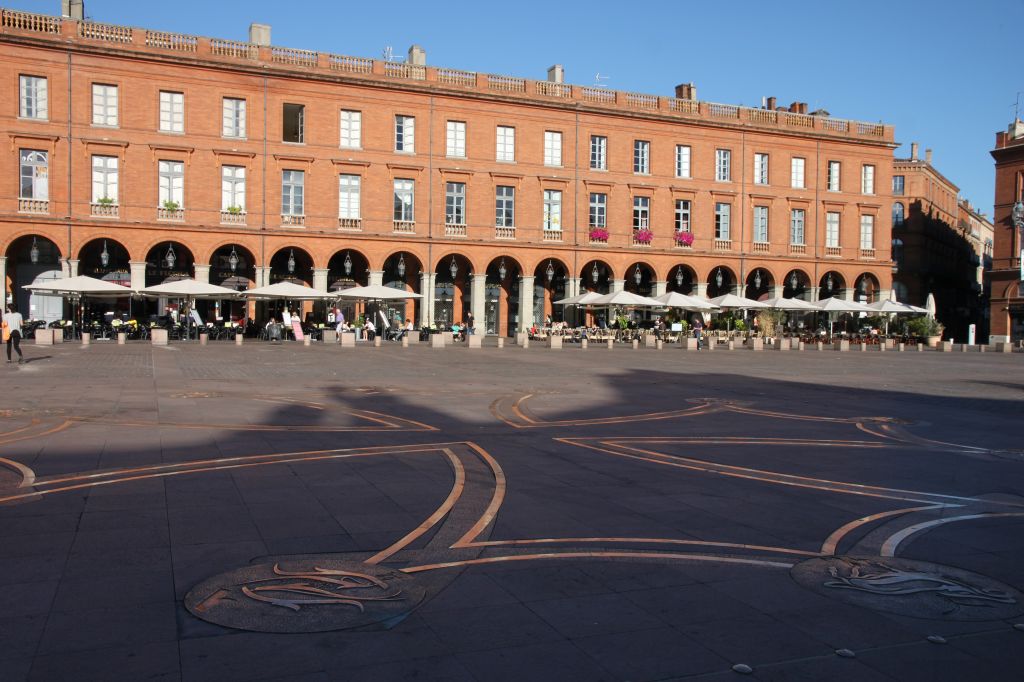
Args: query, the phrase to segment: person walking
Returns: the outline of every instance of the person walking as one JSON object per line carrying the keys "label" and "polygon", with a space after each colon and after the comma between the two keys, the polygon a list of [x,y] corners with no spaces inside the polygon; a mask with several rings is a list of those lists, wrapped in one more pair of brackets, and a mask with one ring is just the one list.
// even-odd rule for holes
{"label": "person walking", "polygon": [[7,361],[9,364],[12,360],[12,345],[18,356],[18,364],[22,364],[24,361],[22,352],[20,348],[20,343],[22,332],[23,319],[21,314],[17,312],[13,305],[8,305],[2,321],[3,336],[6,343]]}
{"label": "person walking", "polygon": [[700,351],[702,346],[702,341],[703,323],[701,317],[698,316],[695,321],[693,326],[693,330],[697,343],[697,350]]}

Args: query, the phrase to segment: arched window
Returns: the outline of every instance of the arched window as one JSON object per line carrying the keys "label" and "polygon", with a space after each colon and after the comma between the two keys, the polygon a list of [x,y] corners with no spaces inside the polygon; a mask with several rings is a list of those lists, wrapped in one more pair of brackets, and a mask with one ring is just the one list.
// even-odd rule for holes
{"label": "arched window", "polygon": [[903,203],[895,202],[892,209],[892,223],[893,227],[899,227],[903,225],[905,216]]}

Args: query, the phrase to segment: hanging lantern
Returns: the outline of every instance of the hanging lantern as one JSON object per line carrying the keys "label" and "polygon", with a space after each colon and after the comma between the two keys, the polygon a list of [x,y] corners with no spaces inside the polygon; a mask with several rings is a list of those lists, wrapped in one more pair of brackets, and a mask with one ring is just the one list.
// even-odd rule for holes
{"label": "hanging lantern", "polygon": [[287,270],[289,274],[294,274],[296,266],[296,262],[294,257],[294,253],[293,249],[290,249],[289,257],[287,261]]}
{"label": "hanging lantern", "polygon": [[681,266],[678,266],[676,271],[675,280],[677,284],[677,287],[682,287],[684,280],[684,274],[682,270]]}
{"label": "hanging lantern", "polygon": [[834,280],[831,272],[827,274],[826,281],[826,290],[830,292],[833,288]]}
{"label": "hanging lantern", "polygon": [[642,274],[638,264],[634,271],[634,280],[637,286],[641,285],[642,278]]}
{"label": "hanging lantern", "polygon": [[507,273],[507,269],[505,263],[505,259],[502,257],[498,267],[498,273],[500,281],[504,281]]}
{"label": "hanging lantern", "polygon": [[100,259],[102,267],[106,268],[109,264],[110,259],[110,255],[107,248],[107,243],[104,239],[103,246],[103,250],[100,255]]}
{"label": "hanging lantern", "polygon": [[791,289],[795,291],[799,284],[798,278],[795,271],[790,275],[789,281]]}
{"label": "hanging lantern", "polygon": [[397,273],[400,278],[404,278],[406,271],[406,265],[404,259],[404,254],[400,254],[400,259],[397,265]]}
{"label": "hanging lantern", "polygon": [[548,282],[552,282],[551,281],[555,273],[555,272],[551,258],[549,262],[545,271]]}
{"label": "hanging lantern", "polygon": [[228,258],[228,264],[230,269],[232,273],[235,273],[239,264],[239,258],[236,251],[234,245],[230,254]]}
{"label": "hanging lantern", "polygon": [[599,281],[600,273],[596,261],[593,266],[591,274],[593,283],[597,285],[598,279]]}
{"label": "hanging lantern", "polygon": [[353,263],[349,252],[347,252],[343,263],[344,270],[346,277],[350,276],[352,272]]}
{"label": "hanging lantern", "polygon": [[762,281],[760,270],[756,270],[753,281],[755,290],[760,290]]}
{"label": "hanging lantern", "polygon": [[29,252],[30,262],[34,265],[38,264],[40,253],[37,243],[36,237],[34,235],[32,245]]}
{"label": "hanging lantern", "polygon": [[719,267],[716,272],[715,279],[716,283],[716,287],[720,288],[723,283],[723,274],[721,268]]}
{"label": "hanging lantern", "polygon": [[859,289],[862,294],[866,294],[866,288],[867,290],[866,279],[861,278],[859,285]]}
{"label": "hanging lantern", "polygon": [[173,244],[169,244],[168,250],[165,256],[165,261],[169,270],[173,270],[177,259],[173,248]]}
{"label": "hanging lantern", "polygon": [[451,261],[449,269],[453,280],[454,281],[457,275],[458,271],[458,266],[454,255],[453,254]]}

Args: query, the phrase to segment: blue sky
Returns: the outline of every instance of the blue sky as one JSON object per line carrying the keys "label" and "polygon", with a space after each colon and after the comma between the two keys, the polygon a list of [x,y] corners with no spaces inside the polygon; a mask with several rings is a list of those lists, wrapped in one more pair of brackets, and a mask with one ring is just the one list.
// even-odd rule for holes
{"label": "blue sky", "polygon": [[[911,140],[934,150],[933,164],[962,189],[960,194],[991,215],[994,171],[990,155],[995,132],[1011,123],[1017,91],[1024,91],[1024,74],[1017,74],[1015,50],[1024,27],[1024,0],[942,0],[766,1],[700,2],[685,0],[614,2],[541,2],[495,3],[448,0],[444,2],[342,2],[338,0],[266,1],[207,0],[86,0],[86,14],[97,21],[244,40],[250,22],[270,23],[275,45],[378,58],[387,45],[402,56],[413,42],[426,48],[429,64],[469,70],[542,79],[551,63],[565,64],[568,82],[591,85],[597,72],[610,77],[604,83],[610,88],[671,96],[676,83],[694,81],[701,100],[758,106],[763,96],[776,95],[781,106],[797,99],[828,110],[833,116],[895,125],[899,156],[908,156]],[[60,0],[0,0],[5,7],[49,14],[59,14]]]}

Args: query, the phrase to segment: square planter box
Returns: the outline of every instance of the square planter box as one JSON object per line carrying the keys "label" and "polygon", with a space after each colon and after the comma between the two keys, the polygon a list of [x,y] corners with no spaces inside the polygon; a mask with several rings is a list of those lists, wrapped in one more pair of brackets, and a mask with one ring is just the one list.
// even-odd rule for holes
{"label": "square planter box", "polygon": [[562,349],[563,345],[563,340],[561,336],[549,336],[547,344],[549,349]]}
{"label": "square planter box", "polygon": [[441,333],[437,334],[432,334],[430,338],[431,348],[444,348],[446,345],[446,333]]}
{"label": "square planter box", "polygon": [[157,345],[164,346],[168,345],[168,332],[166,329],[158,328],[151,329],[151,341],[152,345]]}
{"label": "square planter box", "polygon": [[474,349],[472,348],[478,349],[482,348],[482,341],[483,337],[475,334],[467,336],[467,344],[468,348]]}
{"label": "square planter box", "polygon": [[53,345],[55,332],[64,333],[60,330],[42,328],[35,331],[35,345]]}

